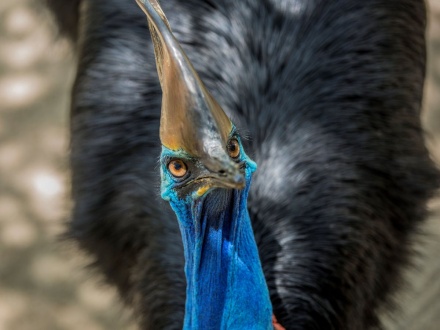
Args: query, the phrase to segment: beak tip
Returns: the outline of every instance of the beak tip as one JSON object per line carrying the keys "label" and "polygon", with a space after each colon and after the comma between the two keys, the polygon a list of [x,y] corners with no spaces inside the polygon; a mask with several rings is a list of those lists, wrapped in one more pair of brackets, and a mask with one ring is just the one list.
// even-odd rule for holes
{"label": "beak tip", "polygon": [[235,174],[232,180],[234,184],[235,185],[240,189],[244,188],[245,184],[245,179],[243,174]]}
{"label": "beak tip", "polygon": [[234,183],[239,184],[244,184],[245,180],[243,175],[241,174],[236,174],[233,179]]}

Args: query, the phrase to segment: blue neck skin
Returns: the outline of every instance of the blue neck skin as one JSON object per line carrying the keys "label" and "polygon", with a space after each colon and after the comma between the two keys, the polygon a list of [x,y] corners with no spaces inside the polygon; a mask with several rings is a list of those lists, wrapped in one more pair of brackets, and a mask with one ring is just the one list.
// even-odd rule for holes
{"label": "blue neck skin", "polygon": [[[266,282],[263,274],[247,208],[247,198],[252,175],[257,165],[242,152],[241,159],[246,164],[245,169],[246,187],[241,190],[214,188],[200,196],[195,193],[180,199],[173,187],[175,182],[163,163],[161,168],[162,180],[162,197],[169,201],[177,216],[183,240],[186,265],[187,292],[184,330],[233,329],[273,329],[272,320],[272,309]],[[175,152],[163,147],[161,160],[171,157],[188,158],[184,151]]]}

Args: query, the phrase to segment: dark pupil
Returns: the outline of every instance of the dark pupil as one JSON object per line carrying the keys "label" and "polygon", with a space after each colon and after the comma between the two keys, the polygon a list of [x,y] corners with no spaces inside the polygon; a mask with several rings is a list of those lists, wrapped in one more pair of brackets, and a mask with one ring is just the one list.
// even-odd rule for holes
{"label": "dark pupil", "polygon": [[229,150],[232,152],[236,151],[236,144],[233,142],[232,142],[229,147]]}
{"label": "dark pupil", "polygon": [[182,168],[182,164],[179,162],[174,162],[174,164],[173,164],[176,171],[178,171]]}

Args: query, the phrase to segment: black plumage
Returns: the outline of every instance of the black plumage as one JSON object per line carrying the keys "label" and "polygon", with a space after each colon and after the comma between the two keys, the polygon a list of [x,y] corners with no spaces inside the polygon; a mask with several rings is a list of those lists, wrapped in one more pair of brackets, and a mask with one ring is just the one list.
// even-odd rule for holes
{"label": "black plumage", "polygon": [[[419,119],[425,68],[425,4],[419,0],[358,1],[352,0],[217,0],[161,0],[174,33],[210,91],[248,139],[245,148],[259,166],[250,191],[249,209],[275,314],[285,329],[367,329],[379,326],[378,310],[389,302],[400,281],[401,267],[407,263],[414,233],[426,215],[426,202],[439,184],[439,177],[425,148]],[[71,7],[54,6],[62,27],[78,44],[79,65],[73,92],[71,126],[71,155],[74,207],[68,235],[96,259],[95,264],[118,289],[125,301],[134,307],[142,329],[180,329],[183,320],[185,296],[182,244],[176,219],[168,204],[160,199],[158,157],[160,152],[159,125],[161,94],[146,18],[133,1],[113,0],[71,0]],[[74,18],[79,5],[79,21]]]}

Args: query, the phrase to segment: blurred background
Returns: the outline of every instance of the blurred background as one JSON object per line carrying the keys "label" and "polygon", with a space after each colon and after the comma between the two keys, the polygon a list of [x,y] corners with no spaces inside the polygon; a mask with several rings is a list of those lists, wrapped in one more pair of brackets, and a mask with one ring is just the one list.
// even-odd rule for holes
{"label": "blurred background", "polygon": [[[27,330],[66,329],[70,330],[135,329],[129,314],[118,301],[114,290],[102,284],[98,275],[84,268],[88,259],[59,238],[69,214],[68,123],[69,93],[73,81],[75,60],[72,47],[67,41],[57,36],[50,15],[40,5],[41,0],[0,0],[0,330]],[[415,266],[407,272],[409,286],[397,295],[402,308],[400,313],[383,316],[388,330],[440,330],[440,197],[429,204],[432,214],[424,228],[425,234],[420,239]],[[440,0],[430,0],[429,27],[427,32],[428,44],[428,68],[422,121],[427,132],[427,141],[433,157],[440,165]]]}

